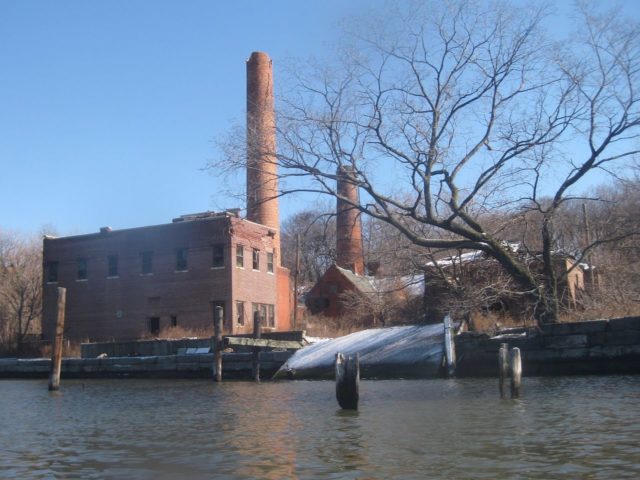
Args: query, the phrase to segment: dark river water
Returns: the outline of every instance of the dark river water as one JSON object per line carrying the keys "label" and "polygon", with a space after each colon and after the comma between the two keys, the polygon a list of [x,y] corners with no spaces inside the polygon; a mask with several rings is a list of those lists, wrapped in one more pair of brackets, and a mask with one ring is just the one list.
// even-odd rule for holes
{"label": "dark river water", "polygon": [[226,382],[219,385],[208,381],[120,380],[62,381],[61,392],[48,393],[46,381],[0,381],[0,478],[115,478],[119,479],[246,478],[390,479],[539,478],[611,479],[640,478],[640,376],[524,378],[521,400],[499,399],[496,379],[389,381],[361,381],[361,400],[359,412],[343,412],[337,406],[333,382]]}

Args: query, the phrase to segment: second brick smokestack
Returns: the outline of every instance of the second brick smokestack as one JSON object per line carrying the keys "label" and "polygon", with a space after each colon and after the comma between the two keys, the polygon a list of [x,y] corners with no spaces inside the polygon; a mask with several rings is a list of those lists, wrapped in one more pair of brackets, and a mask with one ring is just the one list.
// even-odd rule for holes
{"label": "second brick smokestack", "polygon": [[337,169],[337,195],[342,198],[337,199],[336,262],[338,266],[349,270],[358,275],[364,275],[364,260],[360,211],[352,204],[359,205],[359,196],[357,187],[353,181],[353,169],[344,166]]}
{"label": "second brick smokestack", "polygon": [[279,219],[276,145],[276,131],[273,86],[272,61],[266,53],[253,51],[247,63],[247,219],[253,222],[267,226],[275,230],[274,248],[278,265],[280,262]]}

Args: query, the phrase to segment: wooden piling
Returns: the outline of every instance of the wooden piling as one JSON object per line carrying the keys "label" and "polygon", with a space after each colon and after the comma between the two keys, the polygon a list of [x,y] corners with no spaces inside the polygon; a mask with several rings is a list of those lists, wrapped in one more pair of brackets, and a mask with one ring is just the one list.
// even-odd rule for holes
{"label": "wooden piling", "polygon": [[[253,352],[253,366],[252,371],[254,380],[258,382],[260,381],[260,347],[254,347]],[[255,311],[253,319],[253,339],[261,339],[261,319],[259,311]]]}
{"label": "wooden piling", "polygon": [[56,328],[52,352],[51,366],[48,389],[51,391],[55,391],[59,390],[60,382],[61,369],[64,334],[65,312],[66,302],[66,288],[58,287],[57,292]]}
{"label": "wooden piling", "polygon": [[510,365],[511,387],[511,398],[518,398],[520,395],[521,379],[522,371],[521,358],[521,354],[520,349],[516,347],[510,351]]}
{"label": "wooden piling", "polygon": [[505,382],[509,372],[509,361],[508,354],[509,348],[507,343],[502,343],[499,349],[498,361],[499,363],[499,388],[501,397],[505,397]]}
{"label": "wooden piling", "polygon": [[455,346],[453,338],[453,323],[451,317],[447,314],[444,319],[444,339],[445,347],[446,369],[446,374],[449,378],[453,378],[455,375],[456,361]]}
{"label": "wooden piling", "polygon": [[335,360],[336,397],[339,404],[342,409],[351,410],[357,410],[359,399],[359,354],[352,356],[347,356],[341,353],[337,353]]}
{"label": "wooden piling", "polygon": [[214,373],[216,382],[222,382],[222,355],[223,343],[222,339],[223,321],[223,308],[220,306],[216,306],[214,314],[214,335],[215,339],[214,348]]}

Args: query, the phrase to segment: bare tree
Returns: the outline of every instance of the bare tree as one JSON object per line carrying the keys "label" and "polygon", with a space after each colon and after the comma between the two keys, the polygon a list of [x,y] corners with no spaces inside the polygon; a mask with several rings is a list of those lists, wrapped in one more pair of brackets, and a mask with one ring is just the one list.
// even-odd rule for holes
{"label": "bare tree", "polygon": [[27,334],[39,332],[40,326],[42,291],[42,266],[41,243],[35,240],[22,238],[15,234],[0,232],[0,345],[7,349],[20,348]]}
{"label": "bare tree", "polygon": [[[278,117],[279,141],[277,157],[284,186],[281,193],[318,192],[338,197],[335,185],[337,167],[348,166],[353,173],[351,180],[361,191],[362,205],[354,205],[367,215],[392,226],[415,246],[424,248],[480,250],[497,261],[532,305],[535,318],[542,323],[558,319],[557,275],[552,261],[557,238],[554,228],[558,211],[593,174],[619,174],[626,162],[636,157],[640,122],[638,88],[640,55],[638,23],[620,18],[615,12],[591,14],[589,5],[578,10],[577,32],[560,44],[552,44],[543,30],[546,8],[537,3],[523,9],[512,4],[453,1],[403,4],[393,13],[385,12],[384,22],[373,22],[350,32],[353,45],[338,68],[313,68],[308,72],[296,72],[297,85],[282,100]],[[542,220],[533,235],[540,248],[541,271],[535,271],[504,243],[509,224],[495,221],[497,212],[506,220],[518,212],[536,210]],[[242,158],[227,157],[228,166]]]}
{"label": "bare tree", "polygon": [[[283,264],[293,272],[296,270],[296,251],[299,246],[300,250],[299,260],[300,264],[299,279],[300,285],[312,284],[318,280],[326,270],[335,260],[335,248],[336,244],[335,231],[335,214],[327,213],[319,209],[301,211],[291,216],[283,223],[281,237],[283,257]],[[297,242],[298,234],[301,239],[298,246]]]}

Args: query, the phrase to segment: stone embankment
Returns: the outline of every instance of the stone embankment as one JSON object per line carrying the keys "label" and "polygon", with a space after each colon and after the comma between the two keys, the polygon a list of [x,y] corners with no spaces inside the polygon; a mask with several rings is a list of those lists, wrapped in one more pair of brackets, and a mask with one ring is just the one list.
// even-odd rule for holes
{"label": "stone embankment", "polygon": [[[212,368],[214,357],[212,353],[200,354],[181,353],[176,355],[99,358],[64,358],[62,364],[62,378],[213,378]],[[51,359],[22,359],[9,358],[0,360],[0,378],[48,378],[51,363]],[[223,353],[223,375],[225,379],[236,379],[251,378],[252,353]],[[292,352],[262,352],[261,357],[261,371],[264,378],[270,378],[290,356]]]}
{"label": "stone embankment", "polygon": [[468,332],[461,333],[455,339],[457,358],[456,377],[482,376],[498,376],[498,352],[501,343],[508,343],[510,348],[517,347],[521,349],[523,372],[523,376],[594,374],[617,374],[640,373],[640,316],[571,323],[549,324],[540,329],[506,333],[493,337],[487,335]]}

